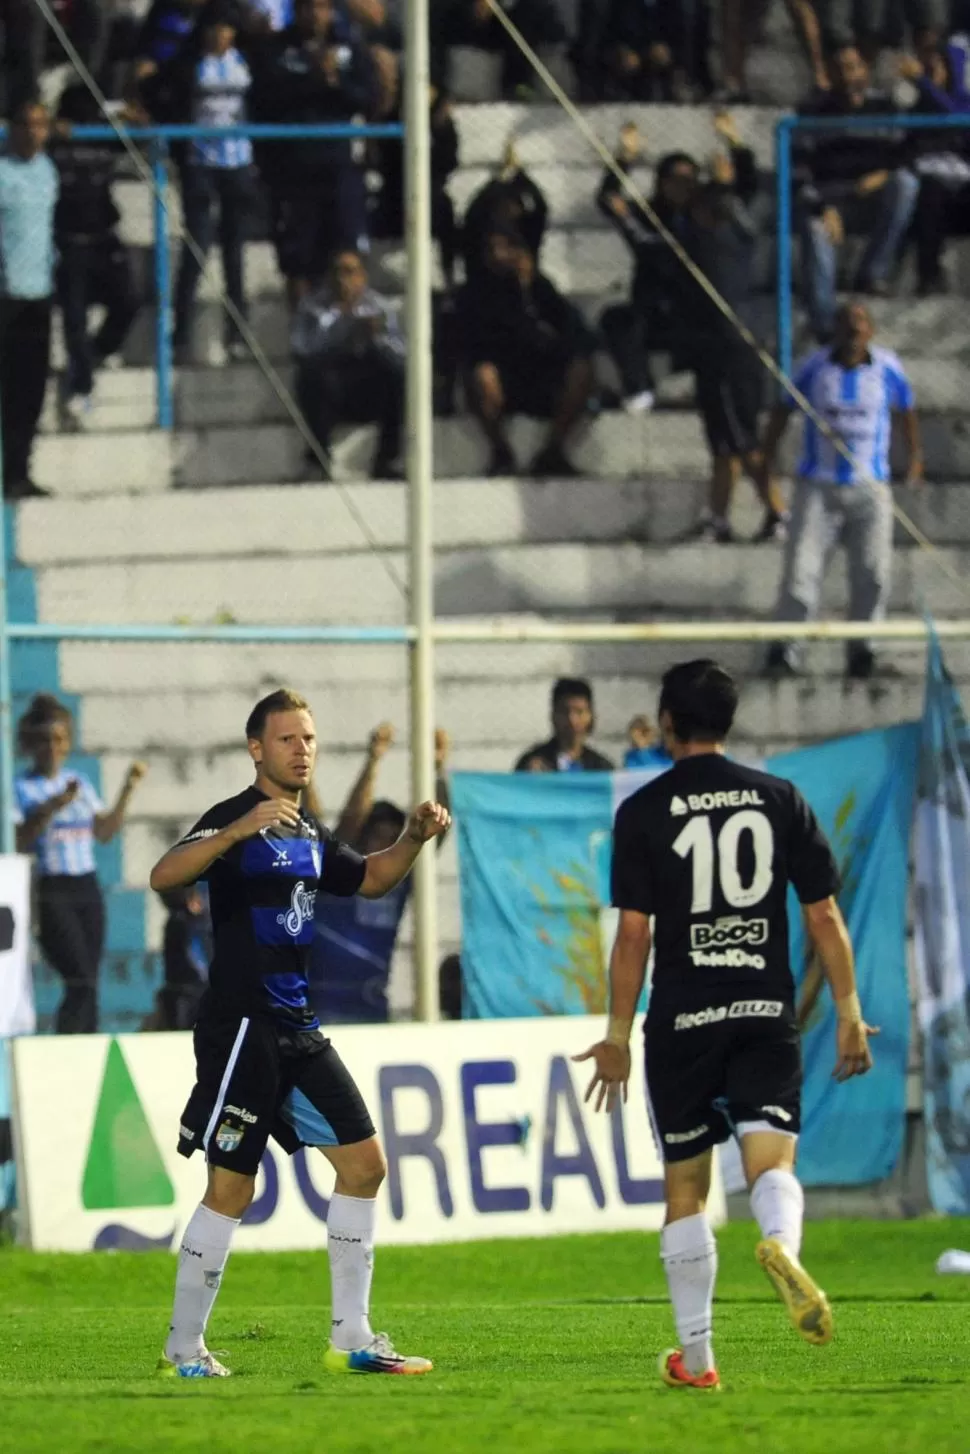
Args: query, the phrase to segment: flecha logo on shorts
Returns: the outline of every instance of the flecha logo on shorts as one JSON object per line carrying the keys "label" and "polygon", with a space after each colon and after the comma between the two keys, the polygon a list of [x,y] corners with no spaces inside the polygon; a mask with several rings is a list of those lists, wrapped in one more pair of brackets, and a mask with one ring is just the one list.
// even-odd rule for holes
{"label": "flecha logo on shorts", "polygon": [[695,967],[714,968],[728,968],[733,969],[750,968],[761,970],[766,969],[766,960],[762,955],[749,953],[736,947],[724,950],[712,952],[692,951],[690,957]]}
{"label": "flecha logo on shorts", "polygon": [[680,1144],[689,1142],[695,1140],[709,1130],[708,1124],[703,1124],[698,1127],[684,1133],[666,1133],[664,1136],[664,1141],[669,1144]]}
{"label": "flecha logo on shorts", "polygon": [[289,912],[277,916],[277,923],[285,928],[287,933],[295,938],[299,936],[304,924],[313,920],[316,891],[307,890],[302,880],[294,886],[291,897],[291,906]]}
{"label": "flecha logo on shorts", "polygon": [[244,1133],[243,1129],[231,1126],[226,1122],[222,1122],[218,1128],[215,1139],[216,1145],[221,1151],[228,1154],[237,1150],[243,1138]]}
{"label": "flecha logo on shorts", "polygon": [[223,1108],[225,1115],[233,1115],[248,1124],[255,1124],[258,1119],[257,1115],[244,1108],[239,1108],[233,1105],[226,1104]]}
{"label": "flecha logo on shorts", "polygon": [[768,938],[768,919],[754,919],[748,920],[736,915],[717,919],[714,923],[695,923],[691,925],[691,948],[698,950],[746,945],[761,945],[766,943]]}
{"label": "flecha logo on shorts", "polygon": [[772,1116],[786,1123],[791,1122],[793,1118],[792,1114],[780,1107],[776,1106],[762,1106],[761,1110],[763,1114]]}
{"label": "flecha logo on shorts", "polygon": [[751,1000],[733,1002],[729,1011],[729,1018],[775,1018],[780,1017],[784,1003],[777,1001]]}
{"label": "flecha logo on shorts", "polygon": [[709,792],[687,795],[688,808],[684,811],[697,812],[709,812],[716,809],[753,806],[764,807],[764,799],[756,789],[734,789],[736,790]]}
{"label": "flecha logo on shorts", "polygon": [[670,804],[670,815],[677,817],[687,815],[689,810],[684,800],[679,796],[674,796]]}
{"label": "flecha logo on shorts", "polygon": [[676,1016],[673,1027],[675,1031],[688,1030],[724,1021],[728,1016],[727,1006],[710,1007],[694,1012],[684,1012]]}

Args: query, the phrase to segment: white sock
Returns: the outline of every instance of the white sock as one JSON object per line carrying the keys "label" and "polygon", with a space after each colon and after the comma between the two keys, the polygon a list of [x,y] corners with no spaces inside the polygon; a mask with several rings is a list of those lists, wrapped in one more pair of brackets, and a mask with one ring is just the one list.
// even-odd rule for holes
{"label": "white sock", "polygon": [[801,1247],[804,1205],[804,1195],[802,1187],[791,1171],[774,1169],[761,1173],[750,1190],[750,1205],[763,1237],[778,1239],[797,1259]]}
{"label": "white sock", "polygon": [[705,1214],[701,1213],[671,1223],[664,1227],[661,1236],[661,1251],[679,1340],[683,1346],[685,1365],[690,1373],[699,1374],[714,1367],[712,1341],[712,1306],[717,1267],[717,1251],[716,1242]]}
{"label": "white sock", "polygon": [[165,1350],[166,1358],[179,1363],[194,1361],[205,1350],[204,1335],[209,1316],[216,1299],[238,1220],[224,1216],[200,1204],[187,1225],[180,1247],[173,1314]]}
{"label": "white sock", "polygon": [[335,1193],[331,1198],[327,1222],[331,1288],[331,1339],[335,1347],[346,1350],[358,1349],[368,1344],[374,1336],[369,1321],[369,1303],[373,1268],[376,1201]]}

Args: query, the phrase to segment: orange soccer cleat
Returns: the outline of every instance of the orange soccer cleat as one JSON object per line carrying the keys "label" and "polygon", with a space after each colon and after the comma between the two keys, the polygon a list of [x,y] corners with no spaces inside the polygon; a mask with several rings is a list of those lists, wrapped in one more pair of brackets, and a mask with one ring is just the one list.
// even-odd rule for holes
{"label": "orange soccer cleat", "polygon": [[712,1368],[701,1374],[692,1374],[686,1369],[682,1349],[670,1349],[661,1354],[658,1363],[659,1372],[664,1383],[673,1388],[690,1388],[703,1392],[721,1392],[720,1378],[716,1369]]}

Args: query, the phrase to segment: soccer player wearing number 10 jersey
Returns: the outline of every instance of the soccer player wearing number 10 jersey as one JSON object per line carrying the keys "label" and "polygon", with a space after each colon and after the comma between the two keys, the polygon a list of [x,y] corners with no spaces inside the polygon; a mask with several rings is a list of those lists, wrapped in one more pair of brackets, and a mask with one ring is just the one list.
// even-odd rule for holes
{"label": "soccer player wearing number 10 jersey", "polygon": [[706,658],[673,667],[663,679],[658,719],[674,765],[623,803],[616,816],[613,851],[613,903],[621,912],[610,968],[610,1015],[606,1038],[577,1058],[596,1062],[587,1097],[609,1108],[627,1085],[630,1069],[629,1041],[651,944],[655,946],[655,965],[645,1028],[645,1061],[650,1122],[665,1165],[666,1216],[660,1246],[681,1347],[661,1354],[660,1374],[667,1385],[713,1391],[721,1387],[712,1349],[712,1306],[717,1264],[716,1243],[706,1215],[713,1147],[733,1134],[739,1142],[753,1213],[762,1233],[756,1255],[798,1331],[809,1343],[824,1344],[833,1336],[829,1301],[800,1262],[804,1198],[793,1171],[800,1123],[801,1061],[789,951],[787,889],[792,883],[802,905],[806,927],[833,994],[837,1013],[837,1080],[870,1070],[869,1034],[857,996],[851,943],[835,897],[840,883],[833,853],[808,804],[790,782],[727,760],[723,748],[737,708],[737,689],[729,674]]}
{"label": "soccer player wearing number 10 jersey", "polygon": [[304,698],[282,688],[257,704],[246,723],[246,740],[257,773],[252,787],[209,810],[152,869],[151,887],[159,892],[207,879],[215,942],[209,980],[194,1033],[197,1080],[181,1118],[178,1151],[186,1157],[201,1149],[207,1164],[207,1191],[182,1235],[172,1323],[157,1372],[170,1378],[225,1377],[229,1371],[205,1347],[205,1333],[235,1232],[254,1195],[257,1171],[270,1134],[291,1155],[304,1146],[319,1147],[337,1172],[327,1218],[332,1304],[331,1333],[322,1366],[331,1373],[422,1374],[432,1369],[429,1359],[399,1354],[385,1334],[371,1330],[369,1308],[375,1229],[375,1199],[384,1175],[384,1158],[363,1097],[308,1004],[306,975],[317,892],[379,899],[406,877],[425,843],[445,833],[451,819],[445,807],[426,801],[412,812],[397,843],[365,857],[333,838],[302,805],[312,781],[317,745],[313,719]]}

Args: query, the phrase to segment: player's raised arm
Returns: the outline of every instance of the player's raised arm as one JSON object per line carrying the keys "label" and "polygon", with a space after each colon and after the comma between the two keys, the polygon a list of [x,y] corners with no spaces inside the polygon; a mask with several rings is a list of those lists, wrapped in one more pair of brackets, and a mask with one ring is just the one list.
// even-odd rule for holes
{"label": "player's raised arm", "polygon": [[237,843],[256,835],[264,829],[284,826],[295,830],[300,824],[300,813],[290,800],[269,797],[236,821],[221,827],[207,826],[205,818],[181,840],[163,855],[153,868],[150,875],[150,887],[157,892],[192,884],[202,877],[211,865]]}
{"label": "player's raised arm", "polygon": [[451,825],[451,815],[441,803],[427,801],[413,810],[401,836],[391,847],[367,856],[365,860],[366,870],[359,892],[364,898],[381,898],[406,877],[426,843],[444,834]]}
{"label": "player's raised arm", "polygon": [[833,1075],[839,1082],[864,1073],[872,1068],[873,1060],[868,1037],[879,1033],[877,1028],[869,1026],[864,1020],[857,991],[852,945],[843,916],[834,897],[802,906],[807,932],[817,952],[832,993],[837,1015],[837,1060]]}

